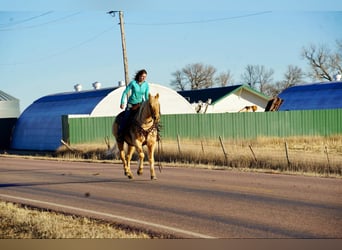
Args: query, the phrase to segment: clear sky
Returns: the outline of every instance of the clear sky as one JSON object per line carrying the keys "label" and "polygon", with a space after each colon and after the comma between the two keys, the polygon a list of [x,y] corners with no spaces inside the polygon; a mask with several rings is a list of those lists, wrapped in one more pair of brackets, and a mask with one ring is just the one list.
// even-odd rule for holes
{"label": "clear sky", "polygon": [[78,83],[82,84],[83,90],[90,89],[93,82],[98,81],[105,87],[117,86],[118,81],[124,80],[124,75],[119,20],[119,16],[112,17],[105,12],[112,10],[124,10],[126,41],[130,78],[138,70],[144,68],[148,71],[148,81],[170,87],[172,73],[189,64],[200,62],[214,66],[218,73],[230,70],[237,85],[241,83],[241,75],[248,64],[264,65],[268,69],[272,68],[275,72],[273,81],[282,80],[286,67],[291,64],[301,67],[304,71],[308,69],[307,63],[300,57],[302,48],[311,44],[325,44],[334,49],[336,39],[342,39],[342,1],[333,0],[317,1],[284,1],[276,4],[272,3],[277,1],[229,1],[219,0],[203,1],[199,0],[147,1],[82,1],[60,1],[56,3],[48,1],[23,1],[25,5],[20,5],[18,0],[9,1],[11,5],[0,2],[0,90],[20,99],[21,112],[34,101],[43,96],[55,93],[73,91],[73,86]]}

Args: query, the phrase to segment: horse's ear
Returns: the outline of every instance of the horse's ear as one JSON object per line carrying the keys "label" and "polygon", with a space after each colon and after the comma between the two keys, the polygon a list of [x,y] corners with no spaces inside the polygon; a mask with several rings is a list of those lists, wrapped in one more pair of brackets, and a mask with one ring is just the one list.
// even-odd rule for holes
{"label": "horse's ear", "polygon": [[159,93],[157,93],[155,97],[157,100],[159,97]]}
{"label": "horse's ear", "polygon": [[150,100],[152,96],[149,92],[148,97]]}

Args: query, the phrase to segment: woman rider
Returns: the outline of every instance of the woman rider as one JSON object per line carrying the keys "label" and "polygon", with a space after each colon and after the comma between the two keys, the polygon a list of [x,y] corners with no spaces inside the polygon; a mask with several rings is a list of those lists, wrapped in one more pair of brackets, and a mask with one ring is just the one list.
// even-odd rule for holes
{"label": "woman rider", "polygon": [[125,100],[127,95],[130,93],[130,95],[128,99],[126,109],[121,121],[119,128],[118,134],[120,139],[122,140],[123,138],[123,133],[126,127],[128,118],[131,112],[131,110],[134,110],[138,108],[140,103],[144,101],[148,100],[149,92],[149,85],[147,81],[146,82],[147,72],[145,69],[142,69],[137,72],[134,79],[127,86],[122,94],[120,105],[120,109],[124,109]]}

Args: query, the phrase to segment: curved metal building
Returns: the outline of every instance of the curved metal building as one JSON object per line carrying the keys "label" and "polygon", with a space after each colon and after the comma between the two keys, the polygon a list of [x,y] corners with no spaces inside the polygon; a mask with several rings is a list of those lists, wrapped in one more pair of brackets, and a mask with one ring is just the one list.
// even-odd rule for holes
{"label": "curved metal building", "polygon": [[0,91],[0,149],[5,149],[9,148],[10,144],[10,141],[12,130],[16,121],[19,116],[20,112],[19,105],[19,100],[16,98],[2,91]]}
{"label": "curved metal building", "polygon": [[284,100],[279,109],[279,111],[302,110],[308,110],[331,109],[342,109],[342,81],[336,81],[338,82],[319,83],[299,85],[288,88],[279,94],[279,97]]}
{"label": "curved metal building", "polygon": [[[108,116],[115,116],[122,111],[119,104],[124,87],[117,87],[113,88],[108,88],[62,93],[45,96],[35,101],[22,113],[17,122],[13,134],[13,138],[11,148],[25,150],[47,150],[54,151],[61,145],[62,133],[62,116],[72,114],[83,115],[91,117]],[[150,84],[150,92],[154,95],[159,92],[160,98],[161,110],[162,114],[195,113],[195,112],[189,103],[175,91],[157,84]]]}

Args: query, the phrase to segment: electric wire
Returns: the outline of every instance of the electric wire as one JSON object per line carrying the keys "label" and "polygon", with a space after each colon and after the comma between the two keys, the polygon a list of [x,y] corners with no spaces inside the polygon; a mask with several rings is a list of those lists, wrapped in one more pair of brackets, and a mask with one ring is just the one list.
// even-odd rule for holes
{"label": "electric wire", "polygon": [[159,26],[178,25],[195,24],[204,23],[221,22],[234,19],[248,18],[247,17],[262,15],[267,14],[272,12],[270,11],[262,11],[264,12],[259,12],[250,14],[246,14],[237,16],[229,17],[218,18],[202,20],[189,21],[179,22],[174,22],[154,23],[141,23],[129,22],[125,22],[125,25],[132,25],[151,26]]}
{"label": "electric wire", "polygon": [[111,27],[107,28],[106,29],[87,39],[70,47],[63,49],[59,51],[40,58],[38,59],[25,62],[7,63],[0,63],[0,66],[11,66],[28,64],[35,63],[39,63],[39,62],[47,60],[54,57],[59,56],[66,53],[71,50],[75,49],[84,45],[98,38],[104,34],[112,30],[115,26],[112,25]]}
{"label": "electric wire", "polygon": [[45,12],[39,15],[34,16],[26,19],[15,21],[7,23],[0,23],[0,26],[11,26],[27,22],[38,18],[53,13],[53,11],[47,11],[49,12]]}
{"label": "electric wire", "polygon": [[73,13],[69,15],[65,16],[52,20],[51,20],[47,22],[34,25],[21,27],[7,28],[0,28],[0,31],[6,31],[21,30],[35,28],[46,25],[57,22],[61,21],[65,19],[70,18],[74,16],[78,15],[82,12],[80,10],[79,12]]}

